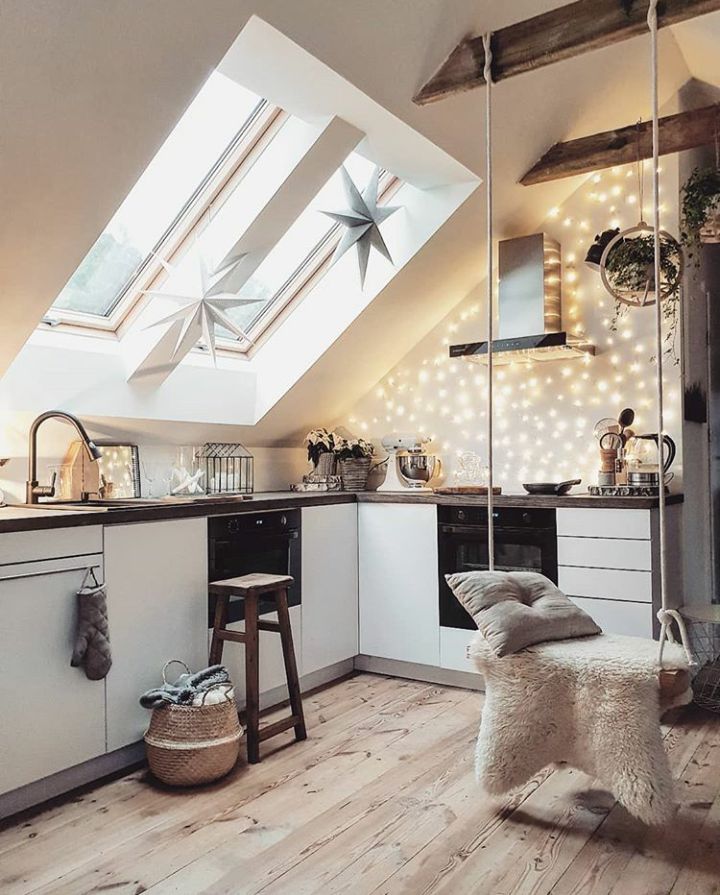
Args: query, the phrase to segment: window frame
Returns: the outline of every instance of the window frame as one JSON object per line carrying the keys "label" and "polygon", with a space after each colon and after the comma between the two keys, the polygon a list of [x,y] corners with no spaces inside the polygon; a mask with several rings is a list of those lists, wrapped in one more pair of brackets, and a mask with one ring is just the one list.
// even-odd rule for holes
{"label": "window frame", "polygon": [[255,162],[290,116],[282,109],[262,99],[233,139],[169,225],[148,256],[144,260],[136,273],[125,286],[108,314],[103,315],[51,307],[40,325],[44,330],[48,324],[60,331],[121,336],[151,298],[143,292],[158,288],[166,274],[155,254],[172,263],[177,264],[190,246],[211,209],[215,210],[223,205],[235,187],[251,170]]}

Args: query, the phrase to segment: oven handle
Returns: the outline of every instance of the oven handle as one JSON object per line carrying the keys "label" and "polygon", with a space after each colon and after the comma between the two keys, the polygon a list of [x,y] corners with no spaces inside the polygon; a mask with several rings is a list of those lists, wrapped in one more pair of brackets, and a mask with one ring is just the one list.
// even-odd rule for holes
{"label": "oven handle", "polygon": [[[453,525],[441,524],[438,529],[442,534],[487,536],[487,526],[483,525]],[[529,528],[497,526],[495,531],[503,535],[508,534],[521,534],[531,532],[535,533],[542,532],[553,533],[553,529],[549,528]]]}

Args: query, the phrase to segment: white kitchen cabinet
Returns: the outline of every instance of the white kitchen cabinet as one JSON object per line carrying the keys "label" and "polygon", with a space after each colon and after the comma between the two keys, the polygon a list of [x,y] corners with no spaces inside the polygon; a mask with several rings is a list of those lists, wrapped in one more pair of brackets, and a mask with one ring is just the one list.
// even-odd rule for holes
{"label": "white kitchen cabinet", "polygon": [[355,656],[358,651],[358,514],[356,503],[302,508],[302,660],[303,674],[308,674]]}
{"label": "white kitchen cabinet", "polygon": [[[77,608],[77,593],[84,580],[87,566],[97,565],[96,575],[102,579],[102,554],[81,555],[0,567],[0,704],[2,715],[0,723],[0,792],[4,793],[105,753],[105,682],[88,680],[82,668],[72,668],[70,662],[75,639]],[[100,543],[97,538],[79,538],[74,546]],[[60,542],[69,545],[74,539],[62,530]],[[43,554],[42,544],[32,546],[33,556]],[[34,533],[24,533],[23,538],[29,547]]]}
{"label": "white kitchen cabinet", "polygon": [[[116,749],[141,739],[149,721],[149,712],[138,705],[138,698],[146,690],[161,683],[161,673],[164,662],[172,658],[182,659],[195,671],[207,665],[207,596],[208,574],[207,519],[196,518],[105,527],[105,567],[113,664],[107,678],[107,730],[108,750]],[[183,671],[178,665],[170,670],[176,677]]]}
{"label": "white kitchen cabinet", "polygon": [[[658,510],[567,508],[557,508],[558,547],[558,585],[563,591],[591,615],[606,632],[652,637],[655,614],[660,605],[659,546]],[[673,605],[681,601],[682,577],[679,557],[671,552],[667,566],[668,589]],[[667,512],[669,543],[679,540],[681,509],[680,505],[668,505]]]}
{"label": "white kitchen cabinet", "polygon": [[479,674],[474,663],[467,655],[468,646],[478,632],[474,630],[441,627],[440,632],[440,667],[447,669]]}
{"label": "white kitchen cabinet", "polygon": [[440,631],[439,622],[437,521],[436,506],[430,505],[359,503],[358,508],[360,629],[360,654],[436,666],[440,666]]}

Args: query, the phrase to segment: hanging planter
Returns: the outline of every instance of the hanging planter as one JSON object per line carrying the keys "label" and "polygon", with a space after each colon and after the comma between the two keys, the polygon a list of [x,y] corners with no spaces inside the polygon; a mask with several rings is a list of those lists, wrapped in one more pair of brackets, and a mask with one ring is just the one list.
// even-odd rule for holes
{"label": "hanging planter", "polygon": [[[605,248],[600,265],[601,278],[606,289],[618,302],[631,306],[642,307],[655,304],[657,297],[654,268],[654,229],[642,221],[638,225],[618,233]],[[660,269],[661,277],[660,290],[661,300],[677,298],[681,284],[683,268],[683,255],[679,243],[667,231],[660,231]]]}
{"label": "hanging planter", "polygon": [[681,238],[688,251],[688,256],[692,258],[701,244],[708,243],[720,243],[720,164],[713,167],[695,168],[681,189],[682,199],[681,217],[682,221],[682,229]]}
{"label": "hanging planter", "polygon": [[[600,264],[601,279],[605,288],[615,300],[615,313],[610,327],[611,331],[616,331],[619,319],[632,307],[640,308],[654,305],[657,299],[654,265],[654,229],[643,221],[637,225],[620,232],[606,245]],[[684,258],[681,246],[673,236],[665,231],[660,231],[660,292],[662,308],[667,330],[664,340],[666,351],[675,364],[679,363],[676,347],[676,338],[679,314],[679,302],[684,265]]]}

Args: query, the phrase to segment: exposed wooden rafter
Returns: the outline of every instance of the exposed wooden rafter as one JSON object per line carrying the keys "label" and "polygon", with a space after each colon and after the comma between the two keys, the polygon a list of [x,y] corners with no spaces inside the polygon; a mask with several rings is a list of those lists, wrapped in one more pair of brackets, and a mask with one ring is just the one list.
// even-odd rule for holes
{"label": "exposed wooden rafter", "polygon": [[[498,30],[493,33],[493,78],[497,81],[613,44],[647,32],[648,0],[578,0],[572,3]],[[436,73],[414,98],[415,103],[424,104],[485,84],[483,73],[485,58],[481,36],[463,40]],[[658,25],[663,27],[720,9],[720,0],[661,0],[658,6]]]}
{"label": "exposed wooden rafter", "polygon": [[[520,183],[527,186],[556,180],[633,162],[639,158],[647,159],[652,157],[652,129],[649,121],[565,142],[554,144],[532,168],[521,178]],[[709,106],[661,118],[659,123],[660,133],[660,154],[665,155],[712,143],[720,126],[720,105]]]}

